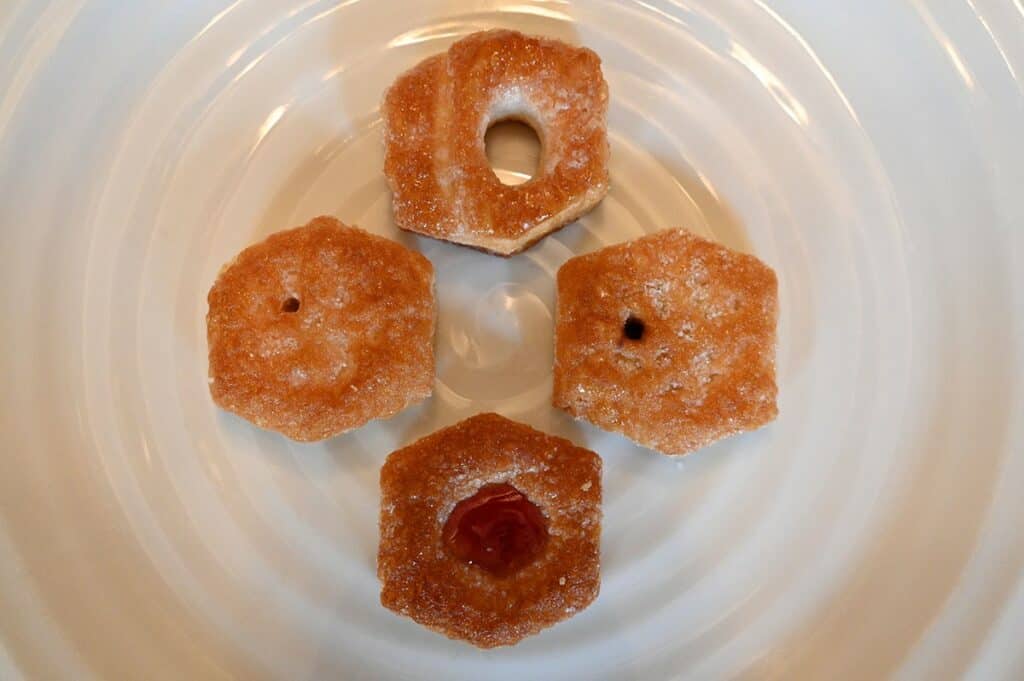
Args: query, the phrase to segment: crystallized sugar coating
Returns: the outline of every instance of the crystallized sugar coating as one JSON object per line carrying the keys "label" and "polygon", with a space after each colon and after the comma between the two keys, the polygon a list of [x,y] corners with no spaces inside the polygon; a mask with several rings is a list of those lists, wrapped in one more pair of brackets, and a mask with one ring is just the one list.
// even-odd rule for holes
{"label": "crystallized sugar coating", "polygon": [[[776,418],[775,349],[777,314],[777,283],[775,273],[757,258],[741,254],[677,228],[570,259],[558,271],[553,405],[608,430],[619,432],[641,444],[667,454],[685,454],[731,434],[757,428]],[[633,339],[626,334],[627,319],[641,338]]]}
{"label": "crystallized sugar coating", "polygon": [[[430,435],[389,455],[380,473],[381,503],[378,576],[382,584],[381,604],[443,634],[486,648],[511,644],[567,618],[591,604],[599,589],[599,550],[601,519],[601,460],[595,453],[495,414],[481,414]],[[441,529],[455,505],[489,483],[508,483],[520,491],[546,515],[549,539],[535,561],[503,578],[454,557],[444,545]]]}
{"label": "crystallized sugar coating", "polygon": [[[454,43],[446,53],[429,58],[398,78],[385,95],[382,107],[386,156],[384,171],[392,190],[395,220],[403,229],[504,255],[513,254],[592,209],[608,191],[606,114],[608,93],[597,54],[553,40],[530,37],[514,31],[494,30],[476,33]],[[521,120],[534,128],[542,142],[541,167],[535,179],[520,185],[506,186],[495,176],[486,157],[484,137],[490,124],[508,119]]]}
{"label": "crystallized sugar coating", "polygon": [[435,319],[432,266],[426,258],[392,241],[346,225],[331,217],[318,217],[303,227],[280,232],[246,249],[221,271],[208,296],[209,389],[216,404],[258,425],[304,442],[324,439],[394,413],[430,395],[434,376],[433,334]]}

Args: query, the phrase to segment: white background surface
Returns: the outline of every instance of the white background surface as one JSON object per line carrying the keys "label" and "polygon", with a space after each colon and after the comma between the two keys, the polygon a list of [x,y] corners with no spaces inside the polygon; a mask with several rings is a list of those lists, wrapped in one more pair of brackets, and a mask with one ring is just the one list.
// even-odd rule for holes
{"label": "white background surface", "polygon": [[[95,1],[8,1],[0,5],[0,407],[0,678],[48,678],[801,678],[1024,678],[1024,458],[1022,230],[1024,226],[1024,9],[1018,0],[581,2]],[[494,410],[594,448],[606,459],[602,594],[588,611],[513,648],[486,652],[442,638],[380,608],[375,573],[378,468],[389,450],[481,410]],[[678,224],[765,259],[780,274],[780,419],[677,462],[571,420],[549,408],[553,272],[569,255]],[[602,56],[611,94],[612,192],[595,212],[509,261],[396,232],[383,176],[378,101],[394,76],[468,32],[500,25],[589,45]],[[205,295],[220,265],[243,246],[326,212],[424,251],[439,269],[438,378],[434,398],[417,408],[320,445],[296,445],[215,410],[206,390]],[[496,153],[500,171],[525,170],[512,143]]]}

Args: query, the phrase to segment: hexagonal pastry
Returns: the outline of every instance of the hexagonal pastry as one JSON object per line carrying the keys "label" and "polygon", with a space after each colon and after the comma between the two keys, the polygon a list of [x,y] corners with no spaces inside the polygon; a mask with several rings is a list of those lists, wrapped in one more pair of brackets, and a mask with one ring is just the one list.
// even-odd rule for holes
{"label": "hexagonal pastry", "polygon": [[[505,29],[476,32],[454,43],[446,53],[430,57],[399,77],[386,93],[382,105],[385,148],[385,173],[392,191],[395,221],[403,229],[502,255],[514,254],[591,210],[605,195],[609,187],[606,117],[608,92],[599,57],[590,50]],[[542,143],[541,163],[536,175],[526,183],[512,186],[501,183],[487,160],[484,137],[489,125],[506,120],[518,120],[531,126]]]}
{"label": "hexagonal pastry", "polygon": [[244,250],[221,271],[208,296],[209,389],[216,404],[262,427],[301,441],[320,440],[390,415],[431,395],[434,372],[433,337],[435,314],[432,265],[426,258],[397,243],[344,224],[332,217],[319,217],[302,227],[280,232]]}
{"label": "hexagonal pastry", "polygon": [[669,230],[570,259],[558,271],[553,405],[608,430],[622,433],[638,443],[666,454],[685,454],[730,435],[760,427],[776,418],[775,348],[778,307],[776,276],[772,269],[753,256],[739,253],[680,229]]}
{"label": "hexagonal pastry", "polygon": [[378,576],[382,584],[381,604],[451,638],[464,640],[482,648],[509,645],[569,617],[588,606],[598,594],[601,515],[601,460],[595,453],[492,413],[480,414],[432,434],[389,455],[380,473],[381,503]]}

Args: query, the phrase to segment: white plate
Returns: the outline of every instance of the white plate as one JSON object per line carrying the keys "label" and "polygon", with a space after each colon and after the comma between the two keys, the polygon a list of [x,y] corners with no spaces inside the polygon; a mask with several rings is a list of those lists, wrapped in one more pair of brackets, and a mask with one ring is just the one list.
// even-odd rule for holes
{"label": "white plate", "polygon": [[[0,9],[0,221],[3,399],[0,549],[0,677],[176,677],[582,679],[688,676],[695,678],[1024,678],[1024,433],[1021,248],[1024,225],[1024,9],[1018,0],[911,1],[689,0],[682,2],[429,2],[68,0],[6,3]],[[596,449],[606,460],[602,593],[589,610],[513,648],[484,652],[441,637],[379,607],[375,568],[378,466],[392,448],[480,410],[495,410]],[[780,419],[760,432],[730,439],[682,461],[659,456],[550,409],[552,273],[568,256],[672,225],[684,225],[769,261],[781,276]],[[612,192],[595,212],[509,261],[396,232],[383,176],[378,101],[395,75],[466,33],[499,25],[589,45],[602,56],[611,94]],[[206,387],[205,294],[221,264],[245,244],[327,212],[423,250],[438,267],[440,309],[436,395],[423,405],[323,444],[299,446],[213,409]],[[501,171],[524,170],[515,141],[495,151]]]}

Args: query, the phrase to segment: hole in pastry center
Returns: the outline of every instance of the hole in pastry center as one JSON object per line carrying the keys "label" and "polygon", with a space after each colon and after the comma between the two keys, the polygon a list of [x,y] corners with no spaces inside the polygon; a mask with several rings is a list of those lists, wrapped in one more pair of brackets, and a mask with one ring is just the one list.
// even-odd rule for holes
{"label": "hole in pastry center", "polygon": [[472,496],[458,502],[445,523],[442,533],[443,540],[449,550],[458,558],[500,576],[508,575],[533,561],[544,546],[548,537],[547,522],[540,509],[515,487],[504,483],[485,484]]}
{"label": "hole in pastry center", "polygon": [[491,125],[485,135],[485,143],[486,155],[493,172],[504,185],[518,185],[529,181],[539,173],[542,147],[539,137],[531,126],[518,120],[502,120]]}
{"label": "hole in pastry center", "polygon": [[623,333],[626,338],[632,340],[641,340],[645,332],[645,325],[642,320],[632,315],[630,315],[623,324]]}
{"label": "hole in pastry center", "polygon": [[293,313],[298,311],[301,304],[298,298],[294,296],[290,296],[285,299],[281,306],[282,312],[289,313]]}

